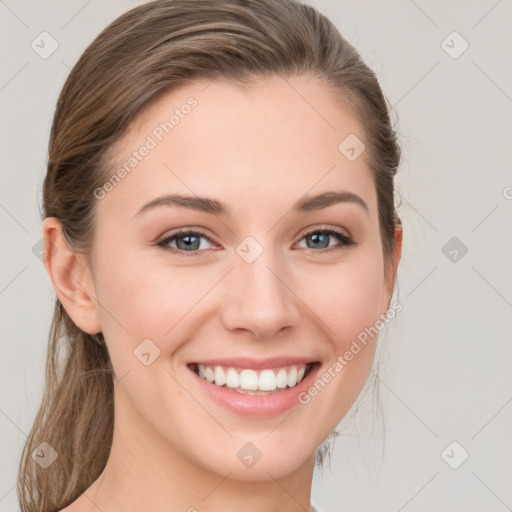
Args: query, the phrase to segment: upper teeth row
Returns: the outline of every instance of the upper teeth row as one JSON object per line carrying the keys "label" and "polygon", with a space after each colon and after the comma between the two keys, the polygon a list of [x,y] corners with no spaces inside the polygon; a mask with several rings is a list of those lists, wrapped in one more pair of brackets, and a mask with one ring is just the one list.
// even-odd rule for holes
{"label": "upper teeth row", "polygon": [[244,369],[239,372],[233,368],[226,368],[219,366],[207,366],[199,363],[198,368],[199,376],[219,386],[225,385],[230,388],[239,388],[249,390],[272,391],[279,388],[293,387],[303,379],[307,365],[293,365],[280,368],[263,370],[258,374],[254,369]]}

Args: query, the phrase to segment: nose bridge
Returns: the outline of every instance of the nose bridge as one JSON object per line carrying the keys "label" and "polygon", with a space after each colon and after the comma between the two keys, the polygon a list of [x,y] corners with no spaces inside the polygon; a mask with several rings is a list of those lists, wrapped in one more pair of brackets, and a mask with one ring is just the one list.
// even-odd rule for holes
{"label": "nose bridge", "polygon": [[278,260],[272,248],[265,248],[252,237],[247,237],[236,249],[234,270],[230,273],[230,289],[229,298],[224,308],[224,323],[228,329],[246,329],[252,331],[257,338],[265,338],[271,336],[282,328],[297,325],[300,319],[299,311],[297,307],[297,299],[287,285],[285,273],[281,270],[284,266]]}

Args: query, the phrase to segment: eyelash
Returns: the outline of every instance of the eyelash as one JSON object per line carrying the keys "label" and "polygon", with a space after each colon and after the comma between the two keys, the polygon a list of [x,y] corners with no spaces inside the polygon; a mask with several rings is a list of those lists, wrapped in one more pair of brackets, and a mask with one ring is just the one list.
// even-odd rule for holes
{"label": "eyelash", "polygon": [[[169,252],[187,257],[192,256],[192,257],[200,255],[203,250],[197,250],[188,252],[168,246],[168,244],[178,238],[191,235],[202,237],[212,244],[216,243],[204,233],[200,231],[188,230],[181,230],[167,237],[156,243],[156,245]],[[320,234],[334,235],[340,241],[341,245],[339,245],[323,249],[317,250],[310,248],[305,249],[321,255],[346,248],[357,243],[349,236],[331,228],[329,229],[317,229],[305,233],[299,241],[300,241],[312,234],[322,233]]]}

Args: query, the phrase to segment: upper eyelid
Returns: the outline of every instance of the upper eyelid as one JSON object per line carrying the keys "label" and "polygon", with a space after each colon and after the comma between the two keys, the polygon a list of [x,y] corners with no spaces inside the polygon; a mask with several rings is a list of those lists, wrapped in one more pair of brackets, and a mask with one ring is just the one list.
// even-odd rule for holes
{"label": "upper eyelid", "polygon": [[336,233],[340,232],[348,238],[353,238],[349,231],[345,228],[336,227],[332,227],[328,225],[321,225],[323,224],[315,226],[309,226],[305,228],[297,236],[302,237],[298,240],[311,233],[319,231],[333,231]]}
{"label": "upper eyelid", "polygon": [[180,228],[175,231],[165,235],[158,237],[156,244],[161,242],[180,235],[185,236],[185,235],[194,234],[200,235],[202,237],[206,238],[211,241],[214,242],[213,238],[198,228]]}

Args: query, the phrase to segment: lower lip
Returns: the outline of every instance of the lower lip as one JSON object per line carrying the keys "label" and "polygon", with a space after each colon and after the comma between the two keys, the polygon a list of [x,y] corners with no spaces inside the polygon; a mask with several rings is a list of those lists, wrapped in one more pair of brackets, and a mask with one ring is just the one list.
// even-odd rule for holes
{"label": "lower lip", "polygon": [[202,378],[189,368],[190,371],[197,380],[201,389],[214,401],[230,411],[242,416],[253,417],[272,417],[280,414],[300,403],[298,396],[309,388],[315,375],[319,371],[320,363],[315,363],[306,376],[299,384],[292,388],[286,388],[285,390],[262,396],[254,395],[246,395],[233,391],[229,388],[225,387],[220,387]]}

